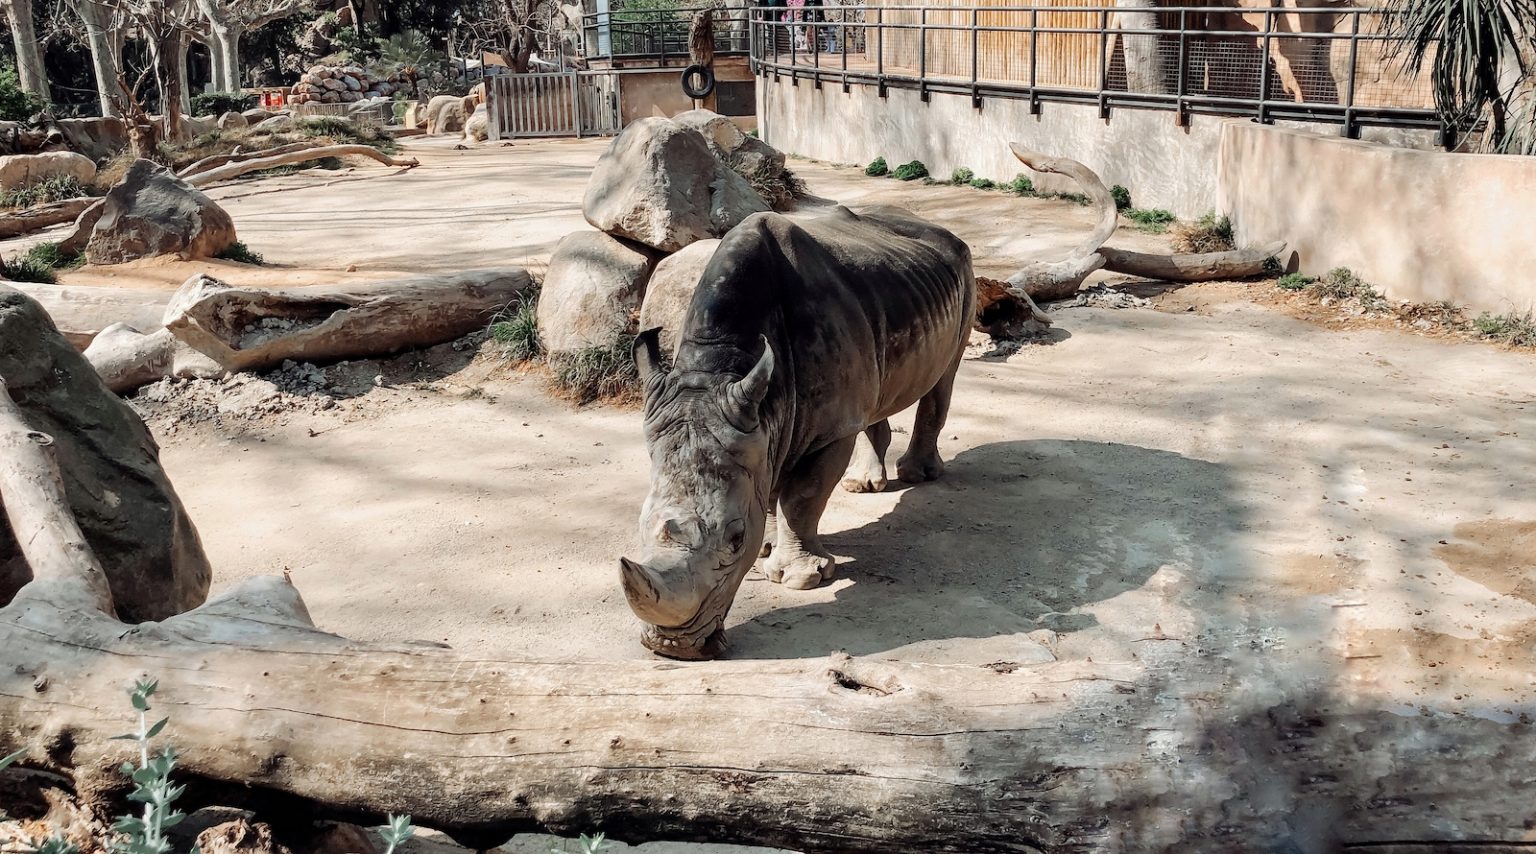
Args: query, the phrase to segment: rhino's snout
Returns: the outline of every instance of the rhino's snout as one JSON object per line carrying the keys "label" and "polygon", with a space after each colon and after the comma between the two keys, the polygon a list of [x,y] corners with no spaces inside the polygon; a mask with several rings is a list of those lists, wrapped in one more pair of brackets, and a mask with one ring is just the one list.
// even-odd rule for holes
{"label": "rhino's snout", "polygon": [[621,557],[621,578],[626,597],[634,613],[642,620],[655,626],[672,628],[685,626],[698,615],[707,591],[699,591],[686,567],[675,567],[665,571],[658,571],[644,564]]}

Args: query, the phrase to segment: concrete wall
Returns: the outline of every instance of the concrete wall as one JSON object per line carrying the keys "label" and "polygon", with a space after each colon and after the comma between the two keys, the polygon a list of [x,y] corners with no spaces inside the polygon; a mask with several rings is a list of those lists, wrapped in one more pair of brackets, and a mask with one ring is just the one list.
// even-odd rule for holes
{"label": "concrete wall", "polygon": [[[1223,124],[1233,120],[1194,116],[1188,128],[1176,127],[1172,112],[1116,109],[1109,120],[1099,118],[1097,106],[1044,103],[1041,115],[1030,115],[1027,101],[988,99],[981,110],[972,109],[969,97],[936,93],[924,104],[916,91],[891,89],[883,100],[872,86],[854,85],[846,95],[838,84],[826,84],[819,90],[807,79],[794,86],[786,76],[775,84],[771,76],[758,79],[758,127],[764,139],[781,150],[826,161],[865,164],[881,155],[892,165],[920,159],[934,176],[947,176],[955,167],[969,167],[978,176],[1006,182],[1026,169],[1009,152],[1009,141],[1052,154],[1074,157],[1096,170],[1107,184],[1127,186],[1137,207],[1164,208],[1184,218],[1197,217],[1216,208],[1217,152]],[[1076,191],[1074,182],[1054,176],[1031,175],[1037,186],[1046,190]]]}
{"label": "concrete wall", "polygon": [[1402,149],[1248,123],[1233,123],[1224,128],[1220,148],[1217,207],[1230,215],[1241,243],[1287,240],[1302,273],[1317,275],[1344,265],[1395,298],[1417,301],[1449,300],[1482,312],[1525,312],[1536,308],[1536,157],[1464,154]]}
{"label": "concrete wall", "polygon": [[[638,119],[652,116],[669,117],[693,108],[693,102],[682,91],[680,76],[687,61],[682,59],[682,65],[644,70],[625,70],[619,75],[620,95],[620,118],[624,127]],[[717,57],[714,68],[718,82],[753,81],[746,57]],[[707,103],[706,107],[713,108],[713,103]]]}

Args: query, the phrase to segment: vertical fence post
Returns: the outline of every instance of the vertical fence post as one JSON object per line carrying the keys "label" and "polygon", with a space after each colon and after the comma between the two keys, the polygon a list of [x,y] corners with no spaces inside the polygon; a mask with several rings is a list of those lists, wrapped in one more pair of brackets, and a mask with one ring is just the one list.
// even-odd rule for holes
{"label": "vertical fence post", "polygon": [[883,43],[884,37],[883,6],[876,6],[876,15],[877,57],[877,82],[878,96],[884,100],[888,95],[884,72],[884,60],[885,56]]}
{"label": "vertical fence post", "polygon": [[1187,93],[1187,34],[1188,30],[1186,9],[1181,8],[1179,12],[1178,35],[1178,65],[1176,77],[1176,109],[1175,124],[1180,127],[1187,127],[1189,123],[1189,117],[1186,109],[1185,100]]}
{"label": "vertical fence post", "polygon": [[848,94],[850,90],[850,85],[848,77],[848,59],[849,49],[847,24],[851,6],[842,6],[838,23],[838,44],[840,52],[840,62],[842,78],[842,90],[844,94]]}
{"label": "vertical fence post", "polygon": [[1268,116],[1268,104],[1270,88],[1271,64],[1271,36],[1273,29],[1273,13],[1265,9],[1264,14],[1264,28],[1262,36],[1262,43],[1260,71],[1260,85],[1259,100],[1257,110],[1257,119],[1262,124],[1270,123]]}
{"label": "vertical fence post", "polygon": [[1363,11],[1355,10],[1351,13],[1352,23],[1349,45],[1347,86],[1344,101],[1345,110],[1344,114],[1343,135],[1347,138],[1358,138],[1359,133],[1354,114],[1354,104],[1356,95],[1358,48],[1360,37],[1360,19]]}
{"label": "vertical fence post", "polygon": [[1031,6],[1030,11],[1030,23],[1029,76],[1030,114],[1037,115],[1041,113],[1041,105],[1037,90],[1037,52],[1039,34],[1038,27],[1038,8]]}
{"label": "vertical fence post", "polygon": [[983,106],[979,88],[979,12],[974,5],[971,10],[971,75],[972,99],[973,109],[979,109]]}
{"label": "vertical fence post", "polygon": [[570,82],[569,90],[571,101],[571,113],[576,137],[579,139],[583,137],[583,126],[581,104],[581,95],[579,83],[579,75],[573,71],[569,76]]}
{"label": "vertical fence post", "polygon": [[919,10],[919,25],[918,29],[920,62],[919,67],[919,88],[920,100],[926,103],[931,99],[927,87],[927,29],[926,20],[927,6],[921,6]]}
{"label": "vertical fence post", "polygon": [[491,81],[487,81],[485,91],[487,119],[488,141],[493,142],[499,141],[501,137],[500,131],[501,119],[499,107],[500,100],[495,86],[491,85]]}
{"label": "vertical fence post", "polygon": [[1100,35],[1098,101],[1100,119],[1108,119],[1110,112],[1108,102],[1109,41],[1109,11],[1101,8],[1099,25]]}

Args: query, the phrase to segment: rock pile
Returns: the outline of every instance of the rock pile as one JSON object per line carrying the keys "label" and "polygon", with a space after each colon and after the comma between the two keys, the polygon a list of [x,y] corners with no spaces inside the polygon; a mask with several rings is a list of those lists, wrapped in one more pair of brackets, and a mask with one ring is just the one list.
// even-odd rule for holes
{"label": "rock pile", "polygon": [[352,103],[373,97],[388,97],[399,91],[410,92],[410,82],[403,74],[395,73],[382,78],[375,78],[365,69],[358,65],[338,66],[315,65],[302,75],[293,92],[293,102],[297,104],[312,103]]}

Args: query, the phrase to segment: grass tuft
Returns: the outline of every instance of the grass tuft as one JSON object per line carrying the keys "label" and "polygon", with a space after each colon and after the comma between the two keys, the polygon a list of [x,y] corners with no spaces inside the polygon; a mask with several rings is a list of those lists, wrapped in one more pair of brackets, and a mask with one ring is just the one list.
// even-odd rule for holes
{"label": "grass tuft", "polygon": [[911,181],[929,177],[929,173],[926,167],[921,161],[914,160],[899,166],[892,172],[892,176],[901,181]]}
{"label": "grass tuft", "polygon": [[971,187],[982,190],[992,190],[1000,187],[995,181],[985,178],[973,178],[969,183]]}
{"label": "grass tuft", "polygon": [[551,384],[556,393],[580,405],[599,400],[626,402],[637,400],[641,391],[638,370],[632,351],[635,335],[627,334],[618,337],[612,344],[602,347],[591,347],[569,353],[551,355],[548,359],[552,371]]}
{"label": "grass tuft", "polygon": [[45,284],[56,284],[57,278],[54,268],[33,258],[29,255],[22,255],[9,260],[0,259],[0,277],[12,281]]}
{"label": "grass tuft", "polygon": [[262,265],[266,262],[262,255],[252,250],[242,241],[236,240],[227,248],[215,256],[220,259],[258,266]]}
{"label": "grass tuft", "polygon": [[1306,289],[1316,281],[1315,277],[1308,276],[1298,273],[1290,273],[1279,277],[1276,281],[1276,286],[1282,289],[1290,291],[1301,291]]}
{"label": "grass tuft", "polygon": [[781,168],[774,172],[765,158],[750,158],[732,155],[727,164],[744,179],[773,210],[782,211],[794,209],[796,200],[804,197],[809,193],[805,183],[787,168]]}
{"label": "grass tuft", "polygon": [[81,266],[86,262],[83,253],[71,254],[62,253],[59,242],[50,241],[34,245],[26,254],[26,258],[53,269],[73,269]]}
{"label": "grass tuft", "polygon": [[1522,315],[1509,314],[1503,315],[1481,314],[1472,321],[1473,327],[1482,338],[1499,342],[1515,347],[1536,347],[1536,315],[1528,312]]}
{"label": "grass tuft", "polygon": [[974,172],[970,169],[965,167],[958,167],[952,171],[950,183],[957,185],[967,185],[972,183],[975,178]]}
{"label": "grass tuft", "polygon": [[1131,208],[1122,212],[1123,216],[1132,222],[1138,230],[1148,233],[1164,233],[1176,219],[1172,213],[1163,209],[1145,209]]}
{"label": "grass tuft", "polygon": [[72,176],[49,176],[41,181],[0,194],[0,207],[13,208],[27,208],[52,202],[81,197],[88,195],[87,188]]}
{"label": "grass tuft", "polygon": [[519,301],[503,309],[492,319],[489,329],[490,338],[499,348],[504,358],[511,362],[518,363],[536,360],[544,351],[538,332],[537,317],[538,291],[525,292]]}
{"label": "grass tuft", "polygon": [[864,170],[866,175],[872,177],[881,177],[887,175],[890,171],[887,163],[883,156],[876,158],[867,165]]}
{"label": "grass tuft", "polygon": [[1194,223],[1177,223],[1171,227],[1172,236],[1171,244],[1174,251],[1181,253],[1204,253],[1230,250],[1234,248],[1234,238],[1231,220],[1226,215],[1218,216],[1213,212],[1205,215]]}

